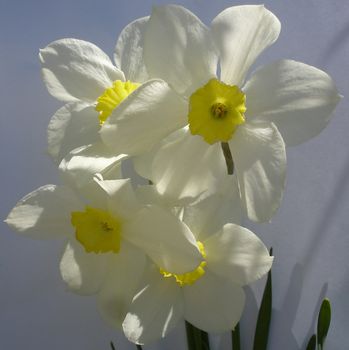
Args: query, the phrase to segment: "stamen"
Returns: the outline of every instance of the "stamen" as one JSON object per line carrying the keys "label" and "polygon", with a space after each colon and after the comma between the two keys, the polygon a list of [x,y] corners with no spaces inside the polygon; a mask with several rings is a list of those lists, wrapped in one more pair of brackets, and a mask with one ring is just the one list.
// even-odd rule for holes
{"label": "stamen", "polygon": [[76,239],[80,242],[87,252],[101,253],[112,252],[117,253],[120,249],[122,225],[121,220],[113,216],[108,212],[93,208],[87,206],[83,212],[72,212],[71,217],[71,222],[75,229]]}
{"label": "stamen", "polygon": [[225,118],[227,116],[228,112],[228,108],[222,103],[214,103],[211,108],[211,112],[214,118],[221,119]]}

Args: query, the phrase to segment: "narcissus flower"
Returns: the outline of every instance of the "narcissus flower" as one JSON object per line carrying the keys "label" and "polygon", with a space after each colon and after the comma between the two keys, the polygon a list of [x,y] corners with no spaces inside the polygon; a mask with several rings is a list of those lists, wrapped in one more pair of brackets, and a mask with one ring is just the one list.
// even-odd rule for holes
{"label": "narcissus flower", "polygon": [[101,149],[98,132],[111,113],[116,108],[137,88],[149,78],[143,60],[143,30],[148,18],[141,18],[131,23],[123,29],[117,41],[114,54],[115,66],[103,51],[93,44],[85,41],[69,38],[55,41],[40,51],[39,57],[41,62],[43,79],[49,92],[59,100],[66,102],[64,106],[58,110],[51,120],[48,127],[48,152],[57,163],[72,150],[81,146],[97,143],[94,147]]}
{"label": "narcissus flower", "polygon": [[260,68],[245,82],[249,69],[260,54],[278,38],[281,26],[279,20],[262,5],[237,6],[228,8],[216,16],[209,29],[191,12],[180,6],[167,5],[155,7],[145,27],[144,40],[144,59],[148,75],[159,79],[148,81],[136,90],[106,121],[101,132],[103,142],[116,152],[132,155],[139,155],[152,148],[151,153],[136,162],[136,168],[139,173],[153,182],[159,192],[175,199],[192,198],[209,189],[218,188],[227,175],[227,169],[237,177],[242,204],[249,218],[255,221],[268,221],[278,208],[282,197],[285,180],[286,162],[285,145],[299,144],[317,135],[327,124],[334,109],[340,98],[331,78],[321,70],[308,65],[290,60],[282,60]]}
{"label": "narcissus flower", "polygon": [[65,238],[67,242],[60,264],[61,276],[71,290],[80,294],[97,294],[103,315],[104,306],[108,307],[109,313],[113,313],[112,321],[119,327],[127,311],[145,266],[146,256],[167,270],[182,274],[192,270],[202,261],[200,250],[194,237],[186,225],[177,220],[171,213],[157,206],[142,206],[133,191],[129,180],[105,180],[95,177],[95,186],[89,186],[89,191],[85,191],[86,200],[82,201],[69,187],[49,185],[42,187],[27,195],[12,209],[6,220],[9,226],[23,235],[41,239],[52,238]]}
{"label": "narcissus flower", "polygon": [[203,259],[193,270],[184,274],[175,274],[159,265],[148,262],[143,275],[123,324],[124,333],[130,341],[140,344],[146,344],[166,336],[183,318],[202,330],[215,333],[232,330],[240,319],[244,306],[245,298],[242,286],[249,284],[258,279],[268,272],[271,267],[273,259],[264,245],[252,232],[238,225],[229,223],[222,227],[222,217],[218,219],[216,209],[221,208],[214,195],[205,198],[203,202],[199,202],[186,207],[182,214],[183,219],[195,236]]}

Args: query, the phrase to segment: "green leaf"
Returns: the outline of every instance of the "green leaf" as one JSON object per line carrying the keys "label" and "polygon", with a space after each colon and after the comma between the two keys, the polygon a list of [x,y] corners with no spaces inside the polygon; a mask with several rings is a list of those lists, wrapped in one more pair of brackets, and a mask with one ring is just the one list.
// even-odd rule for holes
{"label": "green leaf", "polygon": [[141,346],[137,344],[137,346],[136,344],[137,350],[142,350],[142,347]]}
{"label": "green leaf", "polygon": [[306,350],[316,350],[316,336],[317,335],[313,334],[308,343]]}
{"label": "green leaf", "polygon": [[241,349],[240,342],[240,329],[239,322],[235,327],[235,329],[231,332],[232,342],[232,350],[239,350]]}
{"label": "green leaf", "polygon": [[317,331],[317,337],[318,349],[322,350],[327,336],[330,325],[331,319],[331,305],[329,299],[325,298],[322,303],[319,314],[318,318]]}
{"label": "green leaf", "polygon": [[[256,326],[254,341],[253,350],[266,350],[267,348],[269,332],[271,318],[272,308],[272,278],[271,271],[270,269],[268,276],[261,303]],[[273,251],[271,247],[270,251],[270,255],[272,255]]]}
{"label": "green leaf", "polygon": [[201,345],[200,349],[205,350],[210,350],[209,342],[209,338],[208,333],[202,330],[198,330],[200,333],[200,345]]}
{"label": "green leaf", "polygon": [[187,340],[188,350],[195,350],[195,342],[194,331],[193,327],[189,322],[185,321],[186,330]]}
{"label": "green leaf", "polygon": [[110,345],[112,350],[115,350],[115,347],[112,341],[111,340]]}
{"label": "green leaf", "polygon": [[209,337],[207,333],[197,328],[188,322],[187,321],[185,322],[186,328],[187,339],[188,349],[191,350],[210,350],[209,341]]}

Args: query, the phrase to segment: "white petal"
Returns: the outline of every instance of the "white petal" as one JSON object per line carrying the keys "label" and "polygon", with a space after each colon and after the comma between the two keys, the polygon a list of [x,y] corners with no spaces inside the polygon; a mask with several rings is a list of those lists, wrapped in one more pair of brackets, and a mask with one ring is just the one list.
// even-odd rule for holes
{"label": "white petal", "polygon": [[[219,144],[209,145],[199,136],[193,136],[188,129],[184,130],[180,130],[176,135],[171,135],[168,139],[163,141],[157,151],[153,153],[153,157],[151,161],[151,173],[148,179],[152,180],[160,194],[175,200],[194,198],[207,190],[214,191],[227,176],[228,178],[224,157],[221,148]],[[139,159],[139,164],[136,164],[135,169],[143,176],[142,170],[147,170],[142,167],[143,162]]]}
{"label": "white petal", "polygon": [[218,15],[212,22],[212,31],[215,42],[220,51],[221,75],[222,81],[229,84],[241,86],[249,69],[261,52],[278,39],[281,27],[279,20],[269,11],[262,5],[244,5],[242,6],[234,6],[226,9]]}
{"label": "white petal", "polygon": [[336,106],[340,99],[336,88],[331,78],[324,72],[314,67],[299,62],[288,60],[282,60],[261,68],[254,73],[244,88],[247,98],[247,111],[246,116],[249,118],[256,118],[273,122],[278,128],[284,139],[286,145],[296,145],[308,140],[322,131],[330,120],[331,114]]}
{"label": "white petal", "polygon": [[96,142],[99,137],[98,132],[100,127],[99,125],[98,114],[95,110],[94,107],[86,103],[69,103],[60,108],[51,119],[47,130],[48,148],[48,152],[55,162],[59,163],[65,155],[66,155],[71,151],[81,146],[90,144]]}
{"label": "white petal", "polygon": [[173,131],[187,124],[187,103],[170,88],[164,81],[158,80],[153,80],[144,84],[136,90],[124,100],[102,126],[101,131],[101,136],[106,145],[112,149],[117,153],[123,153],[133,155],[143,153],[150,149],[156,143]]}
{"label": "white petal", "polygon": [[265,122],[256,124],[247,123],[239,127],[233,136],[232,140],[229,142],[231,151],[233,157],[238,178],[242,202],[249,218],[254,221],[264,222],[269,221],[279,206],[281,201],[285,184],[286,160],[285,146],[281,136],[274,124]]}
{"label": "white petal", "polygon": [[229,180],[225,187],[225,192],[211,194],[211,195],[200,198],[195,202],[185,207],[183,215],[183,220],[195,235],[198,241],[202,241],[222,228],[223,225],[230,222],[237,223],[241,222],[242,210],[240,200],[240,195],[237,183],[236,178],[232,176],[227,179]]}
{"label": "white petal", "polygon": [[154,158],[156,154],[164,145],[173,143],[183,138],[186,133],[186,128],[182,128],[170,134],[162,141],[154,146],[149,152],[132,157],[132,160],[135,171],[141,176],[146,179],[151,179],[153,175],[152,174],[152,165]]}
{"label": "white petal", "polygon": [[129,311],[123,323],[123,329],[126,336],[130,341],[139,344],[147,344],[164,337],[177,325],[178,321],[182,319],[183,315],[183,300],[181,290],[172,278],[164,278],[156,267],[153,265],[148,268],[140,285],[139,291],[135,296]]}
{"label": "white petal", "polygon": [[144,185],[142,186],[138,186],[136,190],[136,192],[137,196],[142,203],[146,205],[150,204],[154,204],[162,207],[166,207],[171,208],[172,206],[170,203],[166,202],[162,196],[157,192],[155,186],[151,185]]}
{"label": "white petal", "polygon": [[145,37],[144,56],[148,72],[151,77],[157,77],[165,80],[178,92],[182,94],[189,89],[192,91],[204,84],[211,78],[216,76],[217,62],[217,57],[208,28],[193,14],[188,10],[183,7],[175,5],[162,6],[154,7],[146,29]]}
{"label": "white petal", "polygon": [[214,235],[208,238],[204,243],[205,249],[207,256],[207,268],[211,271],[223,278],[229,279],[239,285],[246,285],[260,278],[270,270],[273,260],[264,244],[257,236],[247,229],[234,224],[227,224],[218,232]]}
{"label": "white petal", "polygon": [[114,66],[109,58],[103,51],[93,44],[85,41],[74,39],[62,39],[53,42],[40,51],[39,57],[42,65],[42,69],[43,79],[49,92],[55,97],[60,100],[67,101],[81,100],[89,102],[94,102],[103,92],[107,88],[111,86],[113,81],[118,80],[124,80],[124,74]]}
{"label": "white petal", "polygon": [[108,261],[107,270],[104,281],[98,294],[98,303],[99,309],[103,317],[108,323],[117,328],[121,329],[122,323],[129,309],[137,288],[143,275],[146,260],[144,255],[140,250],[123,240],[121,244],[121,248],[118,254],[113,254]]}
{"label": "white petal", "polygon": [[70,223],[71,217],[71,212],[78,210],[83,206],[74,193],[67,187],[51,185],[46,185],[30,193],[19,201],[9,214],[5,221],[10,227],[18,232],[33,238],[43,239],[52,238],[65,237],[73,234],[73,228]]}
{"label": "white petal", "polygon": [[67,245],[60,262],[60,269],[61,275],[67,286],[72,292],[83,295],[89,295],[97,293],[104,279],[106,268],[108,265],[108,260],[112,253],[94,254],[96,253],[87,253],[81,244],[75,240],[72,239]]}
{"label": "white petal", "polygon": [[141,203],[138,200],[133,189],[130,179],[110,180],[99,180],[95,178],[99,186],[104,190],[108,197],[108,207],[110,212],[121,218],[125,220],[134,218],[136,214],[142,207]]}
{"label": "white petal", "polygon": [[[121,161],[127,157],[124,155],[116,154],[105,147],[103,143],[99,141],[91,145],[85,146],[72,151],[63,159],[59,167],[61,174],[66,182],[67,182],[72,186],[76,187],[81,190],[92,182],[93,178],[96,173],[104,174],[107,173],[113,169],[113,174],[116,175],[119,173],[119,177],[121,177]],[[118,172],[115,172],[117,168]]]}
{"label": "white petal", "polygon": [[160,207],[154,206],[143,208],[131,221],[124,226],[124,238],[136,245],[146,252],[157,265],[167,271],[179,274],[194,270],[200,264],[202,257],[196,244],[195,238],[187,226],[168,211]]}
{"label": "white petal", "polygon": [[143,59],[144,34],[147,23],[149,17],[143,17],[145,18],[140,18],[128,24],[122,31],[118,39],[115,49],[114,58],[117,66],[124,72],[126,79],[135,82],[143,82],[147,80],[148,76]]}
{"label": "white petal", "polygon": [[185,319],[198,328],[208,332],[218,333],[233,330],[240,318],[244,307],[245,297],[243,290],[240,286],[231,282],[230,280],[222,278],[206,270],[206,273],[192,285],[184,286],[183,289],[184,299]]}

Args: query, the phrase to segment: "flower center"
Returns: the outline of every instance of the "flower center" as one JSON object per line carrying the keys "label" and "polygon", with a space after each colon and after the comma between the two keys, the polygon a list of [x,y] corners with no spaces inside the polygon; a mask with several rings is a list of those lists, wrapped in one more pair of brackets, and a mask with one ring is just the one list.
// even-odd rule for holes
{"label": "flower center", "polygon": [[215,118],[223,118],[227,116],[228,110],[227,106],[226,106],[222,103],[218,102],[218,103],[213,104],[211,108],[211,113],[214,119]]}
{"label": "flower center", "polygon": [[121,237],[121,231],[122,227],[121,220],[112,216],[108,212],[86,206],[85,211],[81,212],[71,212],[71,222],[75,229],[76,238],[84,247],[87,252],[102,253],[111,252],[118,253],[120,249]]}
{"label": "flower center", "polygon": [[189,110],[188,119],[190,131],[194,135],[201,135],[208,144],[213,144],[217,142],[228,142],[232,137],[237,127],[245,122],[244,114],[246,110],[245,101],[245,94],[235,85],[233,86],[225,84],[215,79],[211,79],[208,83],[194,92],[191,96],[189,102]]}
{"label": "flower center", "polygon": [[95,108],[99,113],[99,120],[101,125],[106,121],[116,107],[129,95],[141,85],[141,84],[129,81],[123,82],[118,80],[113,83],[112,87],[106,89],[102,95],[97,99],[97,104]]}
{"label": "flower center", "polygon": [[[169,278],[171,277],[175,278],[176,281],[181,287],[185,285],[191,285],[194,283],[205,274],[205,272],[204,267],[208,264],[205,260],[200,263],[200,264],[196,269],[190,272],[183,274],[173,274],[164,270],[160,267],[160,272],[165,278]],[[204,245],[199,241],[197,243],[200,251],[204,259],[205,258],[206,258],[206,254],[204,249]]]}

